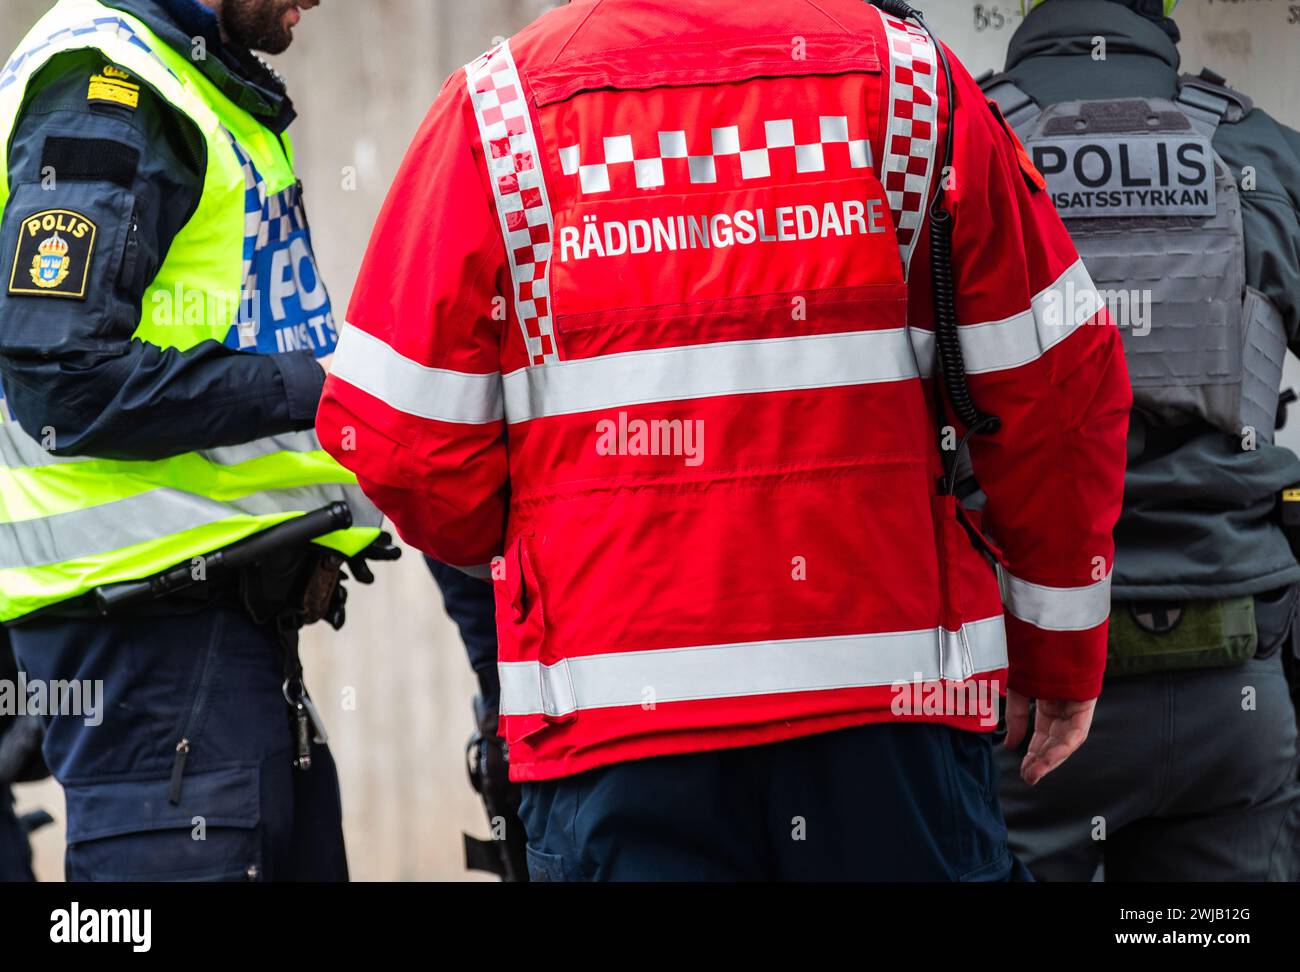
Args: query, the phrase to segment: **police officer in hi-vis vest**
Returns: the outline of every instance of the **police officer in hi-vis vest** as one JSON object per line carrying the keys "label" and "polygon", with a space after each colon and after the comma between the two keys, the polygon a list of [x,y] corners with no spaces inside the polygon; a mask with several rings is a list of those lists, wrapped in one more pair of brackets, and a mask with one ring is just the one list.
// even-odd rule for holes
{"label": "police officer in hi-vis vest", "polygon": [[1296,782],[1296,721],[1285,674],[1293,669],[1299,568],[1280,523],[1279,498],[1300,480],[1300,460],[1273,442],[1280,381],[1287,348],[1300,349],[1300,134],[1278,123],[1210,70],[1180,77],[1173,0],[1037,0],[1011,41],[1006,72],[982,82],[1046,178],[1054,202],[1122,332],[1134,395],[1124,507],[1117,529],[1107,676],[1088,742],[1066,766],[1031,789],[1017,776],[1017,756],[1004,752],[1004,806],[1015,850],[1040,879],[1089,880],[1103,863],[1107,880],[1295,880],[1300,867],[1300,787]]}
{"label": "police officer in hi-vis vest", "polygon": [[310,0],[59,0],[19,45],[0,74],[0,377],[8,400],[0,442],[0,612],[28,683],[66,682],[103,695],[95,718],[64,701],[49,712],[43,754],[67,795],[67,877],[72,880],[342,879],[347,876],[337,778],[318,711],[303,685],[296,631],[316,619],[342,624],[341,566],[348,557],[358,579],[371,580],[365,561],[394,556],[354,478],[322,451],[311,428],[337,332],[329,298],[318,272],[287,129],[295,114],[281,79],[250,51],[283,52]]}

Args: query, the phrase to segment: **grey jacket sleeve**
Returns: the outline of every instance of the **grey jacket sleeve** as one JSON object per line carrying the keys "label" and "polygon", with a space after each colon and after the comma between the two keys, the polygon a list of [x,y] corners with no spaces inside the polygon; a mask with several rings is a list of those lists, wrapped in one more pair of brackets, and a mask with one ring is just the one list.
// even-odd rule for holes
{"label": "grey jacket sleeve", "polygon": [[1300,354],[1300,134],[1282,125],[1258,108],[1239,123],[1220,126],[1214,146],[1235,174],[1240,191],[1247,255],[1247,284],[1263,293],[1282,314],[1292,352]]}
{"label": "grey jacket sleeve", "polygon": [[10,197],[0,223],[0,377],[12,415],[28,433],[61,454],[148,460],[312,427],[325,374],[309,353],[255,355],[208,341],[182,353],[132,338],[141,318],[142,299],[175,238],[198,204],[203,178],[203,143],[189,122],[141,83],[136,106],[89,100],[89,81],[105,64],[97,52],[65,54],[42,71],[16,126],[9,157]]}

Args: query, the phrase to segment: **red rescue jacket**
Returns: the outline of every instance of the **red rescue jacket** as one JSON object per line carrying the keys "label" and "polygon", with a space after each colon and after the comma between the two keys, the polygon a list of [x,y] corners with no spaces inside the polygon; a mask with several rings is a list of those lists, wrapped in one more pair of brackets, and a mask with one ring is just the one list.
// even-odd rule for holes
{"label": "red rescue jacket", "polygon": [[[679,0],[580,0],[550,13],[450,77],[410,149],[377,223],[319,414],[320,439],[416,548],[495,581],[504,730],[515,780],[547,779],[629,759],[782,740],[882,720],[925,720],[989,730],[990,718],[960,700],[1009,686],[1032,696],[1082,700],[1097,696],[1104,664],[1113,527],[1120,509],[1130,391],[1119,339],[1035,171],[966,71],[952,59],[957,94],[952,171],[938,172],[948,112],[935,50],[922,31],[857,0],[684,3]],[[957,305],[971,388],[981,408],[1002,417],[1001,432],[974,441],[973,467],[988,497],[982,525],[936,490],[941,467],[932,389],[933,349],[926,202],[941,177],[954,218]],[[1001,555],[997,570],[975,545],[981,528]],[[922,688],[955,690],[941,706]]]}

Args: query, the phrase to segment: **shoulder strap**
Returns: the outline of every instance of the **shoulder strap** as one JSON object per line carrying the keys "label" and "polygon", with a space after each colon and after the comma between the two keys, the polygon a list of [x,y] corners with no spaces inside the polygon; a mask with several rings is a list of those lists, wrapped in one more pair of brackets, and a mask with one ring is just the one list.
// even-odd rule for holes
{"label": "shoulder strap", "polygon": [[1199,132],[1212,140],[1221,122],[1236,123],[1253,109],[1253,103],[1250,98],[1230,88],[1222,76],[1207,68],[1198,75],[1181,75],[1175,103],[1190,119]]}
{"label": "shoulder strap", "polygon": [[0,115],[8,108],[15,112],[22,99],[27,80],[58,54],[95,48],[110,62],[127,70],[152,86],[163,99],[192,117],[201,128],[208,128],[218,120],[210,108],[152,46],[156,41],[143,25],[128,15],[93,0],[61,0],[37,24],[25,40],[24,45],[0,71]]}
{"label": "shoulder strap", "polygon": [[1042,109],[1026,92],[1015,83],[1008,74],[989,71],[976,79],[986,97],[995,102],[1007,122],[1012,128],[1017,130],[1041,114]]}

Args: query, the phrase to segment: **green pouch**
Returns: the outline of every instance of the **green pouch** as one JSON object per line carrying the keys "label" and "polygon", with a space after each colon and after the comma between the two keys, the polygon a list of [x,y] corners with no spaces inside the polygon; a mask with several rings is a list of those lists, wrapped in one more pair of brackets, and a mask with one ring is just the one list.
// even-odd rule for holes
{"label": "green pouch", "polygon": [[1112,604],[1108,640],[1107,676],[1120,677],[1166,671],[1227,667],[1243,664],[1256,654],[1258,643],[1254,597],[1248,595],[1224,600],[1176,602],[1116,602]]}

